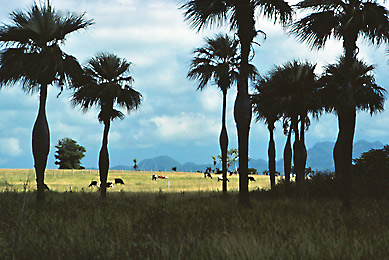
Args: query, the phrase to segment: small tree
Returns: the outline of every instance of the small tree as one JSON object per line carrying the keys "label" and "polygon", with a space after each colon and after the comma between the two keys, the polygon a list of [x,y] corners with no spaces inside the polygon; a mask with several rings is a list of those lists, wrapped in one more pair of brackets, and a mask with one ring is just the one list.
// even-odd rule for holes
{"label": "small tree", "polygon": [[86,150],[84,146],[78,145],[76,141],[70,138],[65,137],[61,140],[58,141],[58,145],[54,147],[57,149],[55,156],[56,162],[54,164],[59,165],[59,169],[85,169],[85,167],[81,166],[81,159],[86,156],[85,155]]}
{"label": "small tree", "polygon": [[134,166],[133,167],[136,172],[138,169],[137,160],[135,157],[133,160],[134,164]]}

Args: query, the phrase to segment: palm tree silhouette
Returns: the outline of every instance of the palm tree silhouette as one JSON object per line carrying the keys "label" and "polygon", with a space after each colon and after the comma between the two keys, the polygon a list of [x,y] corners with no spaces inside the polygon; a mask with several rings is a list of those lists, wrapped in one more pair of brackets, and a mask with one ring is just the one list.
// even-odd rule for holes
{"label": "palm tree silhouette", "polygon": [[234,109],[234,117],[237,127],[238,136],[239,162],[239,199],[241,204],[249,204],[248,181],[248,152],[249,132],[252,114],[250,98],[248,90],[249,68],[249,56],[253,41],[257,34],[263,32],[255,28],[255,16],[256,10],[260,10],[263,15],[281,23],[286,24],[291,18],[292,10],[288,4],[282,0],[189,0],[180,7],[184,10],[185,19],[190,22],[191,27],[200,30],[207,25],[223,25],[224,22],[229,22],[231,30],[236,30],[239,39],[241,52],[241,57],[239,69],[239,75],[237,84],[238,88]]}
{"label": "palm tree silhouette", "polygon": [[32,147],[36,174],[37,190],[37,200],[40,201],[44,200],[44,191],[47,186],[44,182],[44,174],[47,162],[47,157],[49,152],[50,140],[49,128],[46,116],[46,103],[48,86],[53,85],[57,85],[62,89],[65,84],[75,79],[82,74],[82,70],[76,58],[63,52],[60,47],[63,43],[66,36],[73,32],[87,27],[92,24],[92,20],[85,19],[84,15],[70,15],[64,17],[54,10],[49,1],[45,4],[39,5],[34,3],[28,11],[22,11],[18,10],[11,13],[12,24],[8,25],[2,25],[0,28],[0,43],[4,48],[0,54],[0,86],[11,85],[21,82],[23,90],[28,93],[39,92],[40,96],[38,114],[33,128],[32,137]]}
{"label": "palm tree silhouette", "polygon": [[[226,125],[226,110],[227,92],[230,87],[237,81],[239,61],[238,52],[238,42],[227,35],[218,34],[215,38],[206,38],[206,43],[204,47],[199,48],[194,51],[195,56],[192,62],[188,73],[188,77],[193,80],[198,80],[197,90],[203,90],[210,81],[216,83],[223,95],[222,116],[222,126],[219,140],[222,158],[222,169],[223,181],[222,188],[223,192],[227,192],[227,161],[228,139],[228,135]],[[214,157],[214,163],[216,166],[216,158]]]}
{"label": "palm tree silhouette", "polygon": [[[287,63],[281,66],[277,66],[265,77],[259,83],[259,89],[267,89],[265,97],[266,101],[259,100],[259,102],[268,102],[257,107],[254,111],[262,109],[262,113],[266,113],[268,124],[269,130],[274,131],[274,122],[282,116],[284,121],[284,127],[288,136],[284,152],[284,165],[290,167],[291,156],[290,135],[293,129],[295,140],[293,147],[294,154],[293,158],[296,171],[296,181],[300,184],[305,180],[304,176],[307,154],[305,144],[305,130],[309,127],[310,121],[308,114],[312,114],[315,117],[319,115],[322,109],[319,101],[317,80],[314,71],[316,66],[307,62],[300,62],[295,60]],[[274,145],[270,140],[269,147],[269,156],[275,154]],[[269,169],[270,175],[275,174],[275,166],[268,164],[273,168]],[[286,169],[285,176],[290,174],[290,169]],[[274,181],[274,176],[271,176],[271,181]],[[290,126],[288,127],[287,121],[290,121]],[[274,157],[271,162],[274,163]]]}
{"label": "palm tree silhouette", "polygon": [[[320,80],[322,87],[320,95],[322,96],[324,108],[329,112],[335,112],[337,115],[342,108],[345,97],[344,98],[345,93],[341,91],[342,87],[347,83],[346,71],[351,71],[353,92],[353,101],[355,113],[356,115],[356,111],[367,111],[372,115],[378,112],[382,112],[384,109],[385,95],[384,97],[385,89],[376,84],[374,74],[374,66],[366,64],[363,60],[354,60],[350,69],[346,63],[344,55],[342,56],[336,64],[327,65],[323,74]],[[335,165],[340,162],[335,159],[335,150],[334,152],[334,158]],[[336,142],[335,146],[339,144]]]}
{"label": "palm tree silhouette", "polygon": [[124,108],[129,112],[138,108],[141,103],[141,94],[132,88],[133,78],[129,74],[129,70],[131,63],[112,54],[107,54],[103,53],[92,58],[84,68],[85,74],[85,78],[78,87],[73,96],[71,101],[73,106],[81,106],[82,110],[86,111],[91,107],[96,106],[100,108],[100,112],[97,119],[104,124],[104,130],[101,150],[99,156],[99,170],[101,185],[101,196],[106,197],[107,180],[109,167],[108,140],[108,135],[111,121],[117,118],[124,119],[124,114],[114,108],[115,105]]}
{"label": "palm tree silhouette", "polygon": [[351,208],[351,203],[350,182],[352,167],[352,155],[356,118],[354,94],[352,84],[353,81],[351,67],[358,53],[357,40],[361,36],[370,43],[376,45],[389,41],[389,13],[387,9],[375,1],[365,0],[339,0],[319,1],[305,0],[297,4],[298,8],[313,12],[294,23],[291,28],[290,33],[295,34],[300,40],[308,43],[312,49],[318,49],[323,48],[328,39],[333,38],[343,41],[344,59],[346,66],[346,79],[343,86],[339,89],[344,99],[343,103],[339,105],[337,112],[338,117],[339,131],[338,136],[334,150],[335,170],[343,180],[343,193],[342,195],[343,207],[347,209]]}
{"label": "palm tree silhouette", "polygon": [[276,103],[276,99],[277,91],[276,87],[271,87],[271,78],[262,77],[254,87],[256,91],[252,97],[253,111],[256,116],[256,121],[265,121],[266,124],[269,131],[268,161],[271,188],[275,187],[276,158],[276,154],[274,136],[275,123],[280,119],[283,113],[280,106]]}

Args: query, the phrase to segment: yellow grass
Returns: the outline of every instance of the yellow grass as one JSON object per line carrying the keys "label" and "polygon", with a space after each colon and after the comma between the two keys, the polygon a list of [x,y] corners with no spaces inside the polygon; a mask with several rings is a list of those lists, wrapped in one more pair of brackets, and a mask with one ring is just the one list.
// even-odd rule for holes
{"label": "yellow grass", "polygon": [[[217,180],[217,175],[213,175],[213,179],[205,179],[203,173],[177,172],[160,172],[111,170],[108,176],[108,181],[114,181],[114,177],[123,179],[125,185],[116,185],[112,188],[108,188],[109,192],[156,192],[161,191],[165,192],[222,191],[222,182]],[[99,175],[97,170],[68,170],[50,169],[46,171],[45,182],[51,190],[60,192],[71,191],[78,191],[93,192],[99,188],[93,187],[89,188],[88,186],[92,180],[99,181]],[[0,169],[0,191],[9,190],[16,190],[20,191],[27,190],[33,190],[36,188],[35,181],[35,174],[33,169]],[[269,176],[255,175],[256,182],[250,182],[249,190],[266,189],[270,188]],[[229,181],[227,185],[229,191],[238,191],[239,180],[237,175],[228,176]],[[161,175],[166,175],[169,179],[159,179],[156,181],[151,179],[152,174]]]}

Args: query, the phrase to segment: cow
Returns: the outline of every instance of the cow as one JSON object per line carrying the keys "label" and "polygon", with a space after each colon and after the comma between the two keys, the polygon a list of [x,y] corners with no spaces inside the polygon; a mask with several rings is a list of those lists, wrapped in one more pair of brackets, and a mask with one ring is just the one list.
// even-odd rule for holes
{"label": "cow", "polygon": [[114,179],[115,183],[115,184],[119,184],[124,185],[124,181],[120,178],[116,178]]}
{"label": "cow", "polygon": [[254,177],[250,176],[248,176],[248,180],[251,181],[256,181]]}
{"label": "cow", "polygon": [[97,186],[97,181],[92,181],[89,185],[88,187]]}
{"label": "cow", "polygon": [[177,167],[172,167],[172,171],[176,171],[175,172],[177,171]]}
{"label": "cow", "polygon": [[204,178],[207,178],[208,177],[212,179],[211,173],[207,172],[204,172]]}
{"label": "cow", "polygon": [[157,175],[153,174],[152,176],[152,180],[157,180]]}
{"label": "cow", "polygon": [[[222,175],[218,175],[218,181],[223,181],[223,176]],[[229,179],[227,178],[226,177],[226,181],[229,182]]]}
{"label": "cow", "polygon": [[168,176],[159,175],[158,178],[163,179],[168,179]]}
{"label": "cow", "polygon": [[106,186],[107,184],[107,188],[113,187],[114,186],[113,182],[109,181],[111,182],[107,182]]}

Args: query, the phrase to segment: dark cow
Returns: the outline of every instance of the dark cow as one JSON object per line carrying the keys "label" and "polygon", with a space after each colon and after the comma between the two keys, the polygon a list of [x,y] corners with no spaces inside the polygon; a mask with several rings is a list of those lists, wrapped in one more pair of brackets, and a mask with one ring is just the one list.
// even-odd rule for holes
{"label": "dark cow", "polygon": [[107,182],[107,188],[113,187],[114,186],[113,182]]}
{"label": "dark cow", "polygon": [[155,175],[152,175],[152,180],[157,180],[157,175],[153,174]]}
{"label": "dark cow", "polygon": [[115,184],[119,184],[124,185],[124,181],[120,178],[116,178],[114,179],[115,183]]}
{"label": "dark cow", "polygon": [[[223,181],[223,176],[222,175],[218,175],[218,181]],[[229,182],[229,179],[227,178],[226,177],[226,181]]]}
{"label": "dark cow", "polygon": [[248,180],[251,181],[256,181],[254,177],[250,176],[248,176]]}
{"label": "dark cow", "polygon": [[97,186],[97,181],[92,181],[89,185],[88,187]]}
{"label": "dark cow", "polygon": [[172,171],[176,171],[175,172],[177,171],[177,167],[172,167]]}
{"label": "dark cow", "polygon": [[212,179],[211,173],[207,172],[204,172],[204,178],[207,178],[208,177]]}

